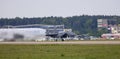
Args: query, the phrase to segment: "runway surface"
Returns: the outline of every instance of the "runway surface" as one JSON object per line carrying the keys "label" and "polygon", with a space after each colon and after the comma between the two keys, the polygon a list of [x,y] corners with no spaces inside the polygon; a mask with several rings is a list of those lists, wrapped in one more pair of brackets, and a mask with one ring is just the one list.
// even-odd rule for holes
{"label": "runway surface", "polygon": [[0,44],[120,44],[120,41],[66,41],[64,42],[0,42]]}

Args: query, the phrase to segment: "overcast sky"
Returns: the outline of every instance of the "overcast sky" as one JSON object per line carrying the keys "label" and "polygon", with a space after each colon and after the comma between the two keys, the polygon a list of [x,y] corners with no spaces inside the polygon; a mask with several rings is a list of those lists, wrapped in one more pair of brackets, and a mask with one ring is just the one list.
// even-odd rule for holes
{"label": "overcast sky", "polygon": [[82,14],[89,15],[120,15],[120,0],[0,0],[0,17],[5,18],[5,17],[9,18],[13,17],[11,18],[16,17],[37,17],[52,16],[61,16],[65,17],[77,15],[84,15]]}

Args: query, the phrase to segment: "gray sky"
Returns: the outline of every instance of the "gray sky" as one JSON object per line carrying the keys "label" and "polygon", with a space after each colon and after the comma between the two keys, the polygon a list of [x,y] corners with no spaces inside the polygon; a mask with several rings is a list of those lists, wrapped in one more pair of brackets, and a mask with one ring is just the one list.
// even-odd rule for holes
{"label": "gray sky", "polygon": [[82,14],[89,15],[120,15],[120,0],[0,0],[0,17],[6,18],[5,17],[9,18],[14,17],[37,17],[52,16],[61,16],[65,17],[77,15],[84,15]]}

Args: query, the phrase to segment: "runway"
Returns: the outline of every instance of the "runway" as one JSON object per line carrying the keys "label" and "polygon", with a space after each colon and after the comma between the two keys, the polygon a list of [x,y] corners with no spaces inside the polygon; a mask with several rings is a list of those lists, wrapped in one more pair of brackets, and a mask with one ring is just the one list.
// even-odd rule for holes
{"label": "runway", "polygon": [[0,44],[120,44],[120,41],[65,41],[63,42],[0,42]]}

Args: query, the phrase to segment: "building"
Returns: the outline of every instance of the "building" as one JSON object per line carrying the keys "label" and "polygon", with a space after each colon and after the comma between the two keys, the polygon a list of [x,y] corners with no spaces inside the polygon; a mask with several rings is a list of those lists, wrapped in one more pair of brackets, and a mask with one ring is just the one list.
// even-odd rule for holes
{"label": "building", "polygon": [[111,31],[108,33],[116,34],[114,33],[119,33],[119,29],[120,31],[119,26],[115,25],[109,25],[109,29],[107,29]]}
{"label": "building", "polygon": [[96,26],[99,28],[107,28],[108,27],[108,23],[107,19],[98,19],[97,22],[98,25]]}
{"label": "building", "polygon": [[0,39],[4,40],[5,41],[32,41],[30,40],[39,41],[47,39],[46,38],[46,29],[38,28],[1,28],[0,31]]}
{"label": "building", "polygon": [[107,34],[102,34],[101,37],[105,39],[120,39],[120,33],[113,34],[109,33]]}
{"label": "building", "polygon": [[112,25],[118,25],[118,23],[116,19],[99,19],[97,20],[98,26],[98,28],[108,28],[109,24],[110,25],[114,26]]}
{"label": "building", "polygon": [[46,35],[49,36],[56,36],[59,32],[63,32],[64,30],[64,25],[49,25],[37,24],[32,24],[28,25],[24,25],[12,26],[6,26],[3,28],[39,28],[46,29]]}

